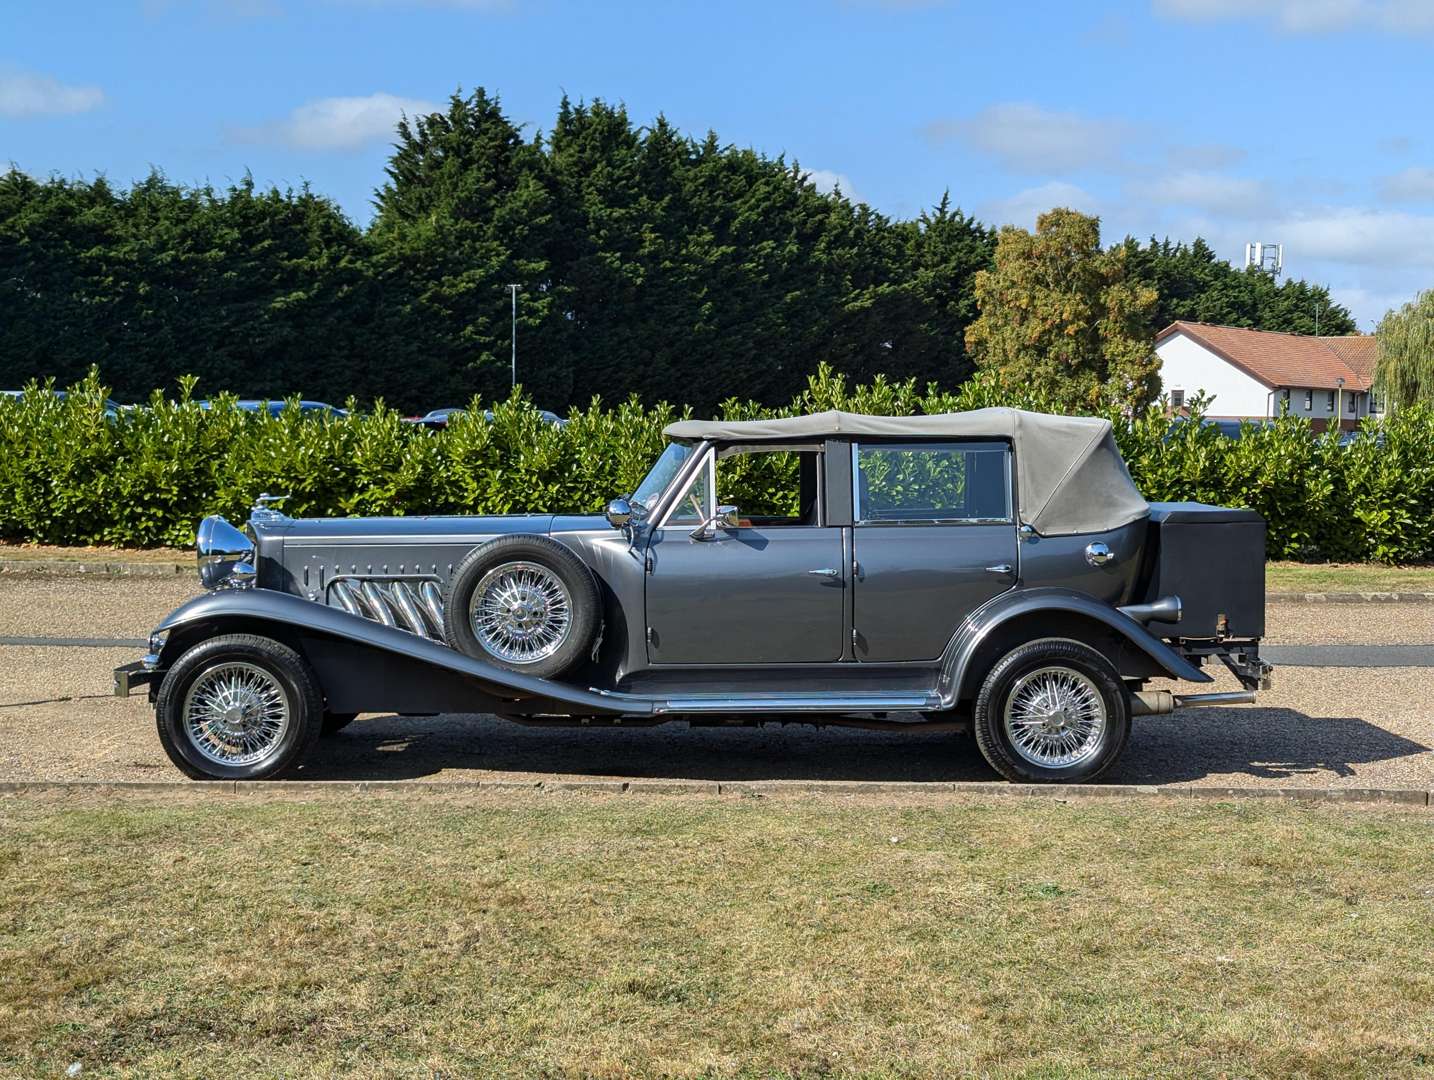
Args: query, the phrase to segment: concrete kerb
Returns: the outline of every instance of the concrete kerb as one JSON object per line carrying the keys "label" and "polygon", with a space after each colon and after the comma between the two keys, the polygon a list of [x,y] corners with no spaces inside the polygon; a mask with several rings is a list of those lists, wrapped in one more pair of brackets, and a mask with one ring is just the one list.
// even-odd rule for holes
{"label": "concrete kerb", "polygon": [[780,781],[610,780],[564,780],[394,781],[375,780],[329,781],[0,781],[0,797],[112,795],[204,796],[297,799],[392,795],[448,797],[499,793],[615,796],[630,795],[772,797],[875,795],[953,795],[995,798],[1032,798],[1066,800],[1159,798],[1207,800],[1279,800],[1329,804],[1373,804],[1427,807],[1434,804],[1434,794],[1427,789],[1251,786],[1192,787],[1112,784],[1068,785],[1005,784],[993,782]]}

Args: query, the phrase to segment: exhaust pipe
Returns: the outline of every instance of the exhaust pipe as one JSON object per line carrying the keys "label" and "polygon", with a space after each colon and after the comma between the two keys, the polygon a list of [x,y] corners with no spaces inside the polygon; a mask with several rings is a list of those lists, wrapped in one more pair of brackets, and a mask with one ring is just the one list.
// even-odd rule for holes
{"label": "exhaust pipe", "polygon": [[1157,715],[1169,714],[1178,709],[1207,706],[1221,706],[1256,703],[1256,694],[1252,691],[1247,691],[1184,695],[1175,695],[1166,690],[1135,692],[1131,698],[1133,716]]}
{"label": "exhaust pipe", "polygon": [[1126,605],[1117,609],[1139,623],[1147,623],[1154,621],[1177,623],[1181,620],[1183,608],[1181,599],[1177,596],[1168,596],[1151,603]]}

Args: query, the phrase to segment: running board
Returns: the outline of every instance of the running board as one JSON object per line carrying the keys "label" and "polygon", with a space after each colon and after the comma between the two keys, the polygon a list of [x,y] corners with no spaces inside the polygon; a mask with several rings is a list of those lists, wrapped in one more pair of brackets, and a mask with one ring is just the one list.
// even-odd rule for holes
{"label": "running board", "polygon": [[653,714],[749,714],[877,712],[934,710],[940,708],[939,695],[924,693],[909,693],[899,694],[859,692],[839,695],[809,694],[722,695],[716,694],[670,697],[653,701]]}

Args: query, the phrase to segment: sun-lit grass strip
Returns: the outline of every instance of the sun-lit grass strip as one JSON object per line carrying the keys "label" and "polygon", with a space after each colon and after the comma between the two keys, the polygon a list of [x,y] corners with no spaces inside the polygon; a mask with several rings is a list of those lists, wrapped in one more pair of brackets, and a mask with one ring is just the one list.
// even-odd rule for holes
{"label": "sun-lit grass strip", "polygon": [[985,802],[944,799],[529,799],[510,795],[461,807],[440,801],[78,806],[48,800],[0,802],[0,1072],[54,1076],[78,1060],[86,1075],[711,1074],[1237,1075],[1387,1076],[1434,1068],[1434,852],[1425,815],[1248,804]]}

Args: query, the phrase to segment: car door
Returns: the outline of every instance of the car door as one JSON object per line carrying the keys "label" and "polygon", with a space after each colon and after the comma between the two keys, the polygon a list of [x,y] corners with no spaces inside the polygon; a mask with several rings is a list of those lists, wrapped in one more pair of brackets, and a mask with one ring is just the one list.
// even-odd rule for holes
{"label": "car door", "polygon": [[956,628],[971,611],[1015,584],[1018,568],[1018,536],[1014,513],[1010,446],[1000,441],[870,441],[852,443],[853,503],[853,654],[858,661],[883,662],[933,660],[939,657]]}
{"label": "car door", "polygon": [[[827,526],[820,494],[803,495],[802,513],[788,519],[741,516],[736,528],[712,528],[697,536],[692,535],[722,502],[714,451],[710,447],[690,482],[653,531],[649,542],[646,599],[648,655],[652,664],[792,664],[839,661],[846,630],[844,603],[849,574],[842,529]],[[803,475],[819,476],[819,453],[804,466]]]}

